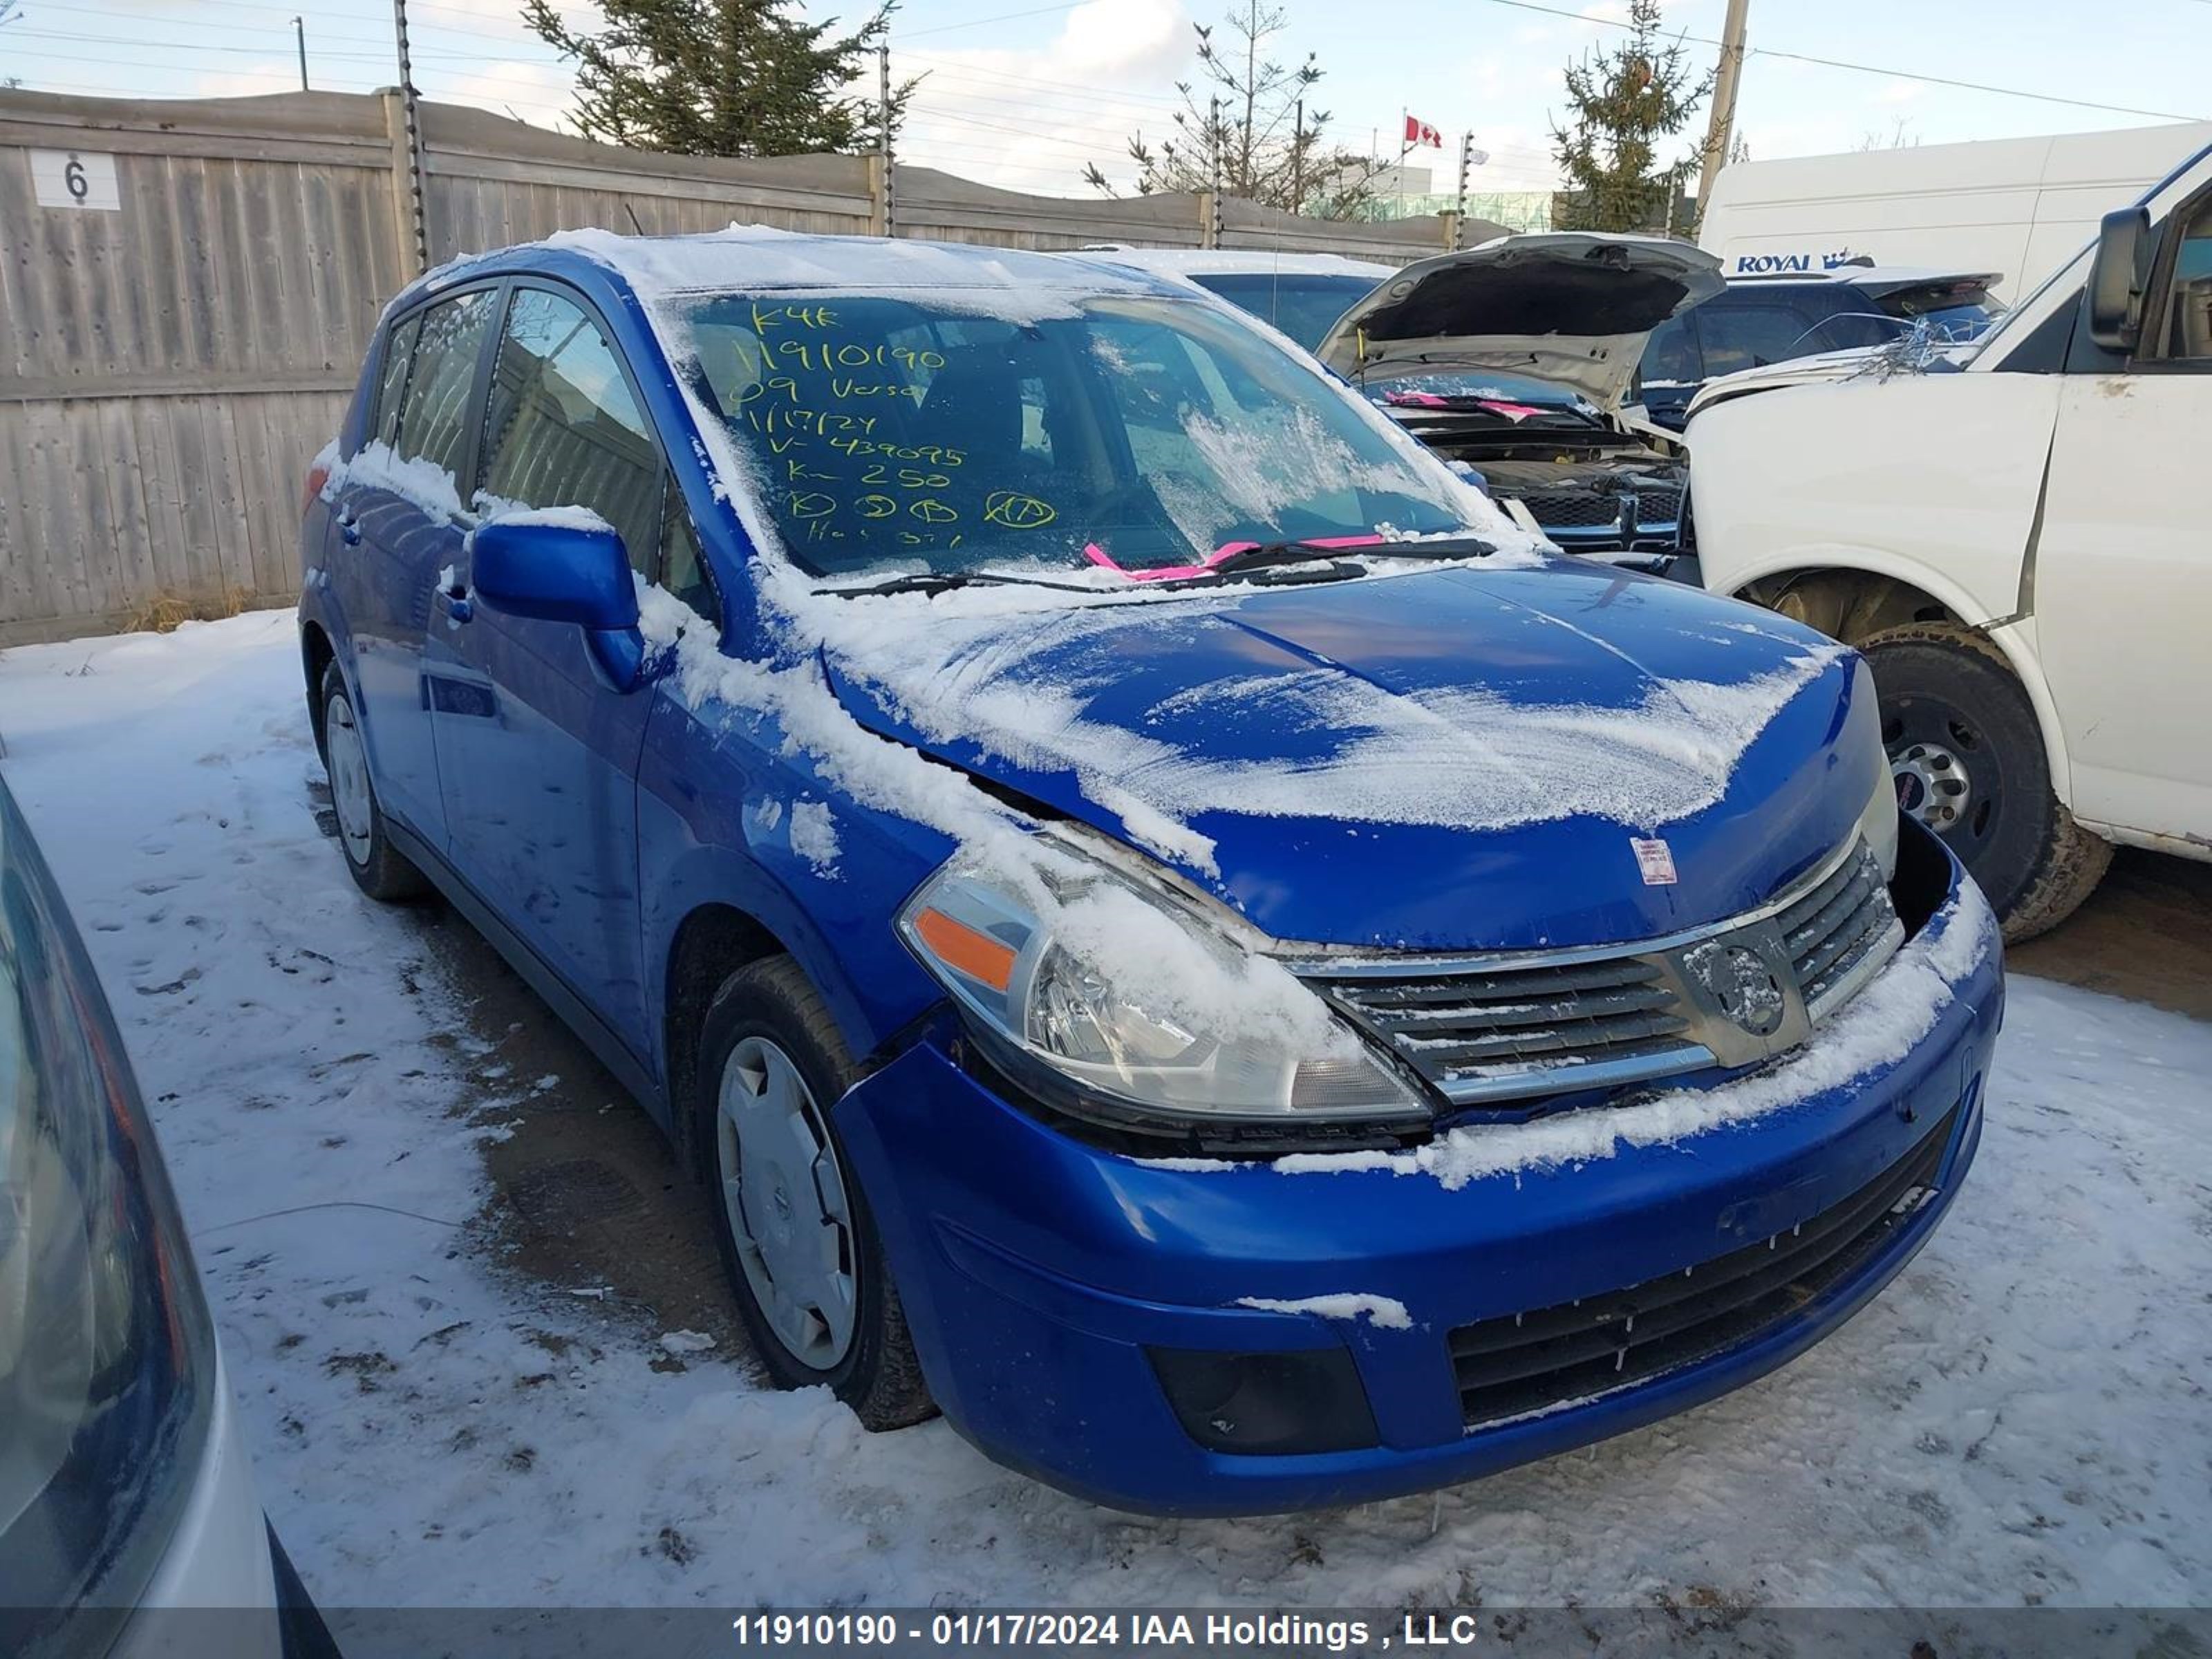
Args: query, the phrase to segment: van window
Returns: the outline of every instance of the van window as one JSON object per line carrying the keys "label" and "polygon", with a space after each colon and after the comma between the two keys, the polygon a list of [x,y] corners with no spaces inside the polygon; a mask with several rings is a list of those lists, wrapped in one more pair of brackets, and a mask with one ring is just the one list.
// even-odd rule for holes
{"label": "van window", "polygon": [[392,447],[397,444],[405,384],[421,324],[420,314],[410,316],[391,331],[381,370],[376,403],[370,424],[371,438]]}
{"label": "van window", "polygon": [[492,322],[495,292],[483,289],[430,307],[422,313],[395,447],[406,457],[429,459],[450,475],[458,476],[465,437],[465,414],[484,337]]}
{"label": "van window", "polygon": [[2185,222],[2173,270],[2167,355],[2175,359],[2198,360],[2212,358],[2212,199],[2200,203]]}
{"label": "van window", "polygon": [[621,535],[633,568],[649,578],[653,574],[663,469],[646,419],[630,390],[615,349],[579,305],[544,289],[518,290],[502,334],[487,407],[482,490],[486,496],[532,507],[580,506],[594,511]]}

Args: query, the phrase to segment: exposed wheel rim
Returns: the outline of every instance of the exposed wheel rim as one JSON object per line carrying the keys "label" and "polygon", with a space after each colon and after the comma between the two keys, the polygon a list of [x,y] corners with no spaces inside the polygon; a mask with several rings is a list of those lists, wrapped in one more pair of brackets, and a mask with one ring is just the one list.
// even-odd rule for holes
{"label": "exposed wheel rim", "polygon": [[2005,781],[2001,761],[1976,720],[1941,700],[1916,696],[1898,699],[1883,708],[1884,736],[1900,809],[1942,836],[1969,866],[1995,840],[2001,828]]}
{"label": "exposed wheel rim", "polygon": [[811,1369],[829,1371],[842,1363],[852,1346],[856,1320],[855,1246],[847,1184],[822,1112],[795,1065],[781,1048],[763,1037],[745,1036],[735,1045],[724,1066],[717,1095],[717,1151],[722,1201],[741,1268],[773,1334],[792,1358]]}
{"label": "exposed wheel rim", "polygon": [[326,710],[325,750],[334,807],[344,847],[355,865],[367,865],[372,848],[374,808],[364,749],[348,700],[342,695],[332,697]]}

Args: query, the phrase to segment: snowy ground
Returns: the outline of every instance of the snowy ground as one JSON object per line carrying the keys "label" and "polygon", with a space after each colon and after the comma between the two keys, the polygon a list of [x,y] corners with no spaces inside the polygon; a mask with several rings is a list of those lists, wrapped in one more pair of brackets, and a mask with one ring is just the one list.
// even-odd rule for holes
{"label": "snowy ground", "polygon": [[695,1351],[635,1310],[584,1301],[498,1261],[483,1151],[537,1079],[499,1077],[435,927],[360,898],[323,832],[289,615],[0,653],[0,763],[73,903],[122,1022],[194,1231],[268,1508],[317,1598],[331,1606],[1112,1603],[1747,1605],[2194,1605],[2212,1599],[2212,1025],[2031,979],[2014,979],[1980,1162],[1946,1227],[1875,1307],[1785,1372],[1686,1417],[1580,1454],[1442,1494],[1277,1521],[1180,1522],[1111,1515],[997,1469],[939,1424],[872,1437],[825,1395],[763,1393],[739,1358]]}

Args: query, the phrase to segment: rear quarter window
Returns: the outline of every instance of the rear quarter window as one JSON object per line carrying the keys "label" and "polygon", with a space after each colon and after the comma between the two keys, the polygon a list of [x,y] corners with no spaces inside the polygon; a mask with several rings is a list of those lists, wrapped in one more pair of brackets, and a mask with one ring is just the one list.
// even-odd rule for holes
{"label": "rear quarter window", "polygon": [[408,376],[395,447],[404,456],[428,459],[458,478],[467,434],[467,413],[483,342],[495,318],[496,290],[482,289],[428,308],[421,316],[410,373]]}
{"label": "rear quarter window", "polygon": [[421,324],[420,315],[410,315],[390,331],[381,366],[377,394],[369,424],[370,439],[394,447],[397,443],[406,382]]}

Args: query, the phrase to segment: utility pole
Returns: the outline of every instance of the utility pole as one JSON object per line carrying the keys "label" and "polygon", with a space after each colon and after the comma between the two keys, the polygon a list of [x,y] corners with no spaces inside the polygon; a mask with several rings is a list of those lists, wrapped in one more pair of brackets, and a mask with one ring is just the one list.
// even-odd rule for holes
{"label": "utility pole", "polygon": [[1698,218],[1701,223],[1717,175],[1726,159],[1733,127],[1740,76],[1745,52],[1746,15],[1748,0],[1728,0],[1706,139],[1703,153],[1698,200]]}
{"label": "utility pole", "polygon": [[411,230],[413,272],[421,273],[429,266],[422,172],[422,150],[417,94],[412,81],[405,0],[392,0],[396,43],[400,81],[399,91],[404,122],[408,214]]}
{"label": "utility pole", "polygon": [[1464,247],[1468,193],[1474,152],[1472,131],[1463,133],[1461,151],[1455,216],[1452,244],[1455,250]]}
{"label": "utility pole", "polygon": [[1211,188],[1209,192],[1208,217],[1205,246],[1211,248],[1220,246],[1223,227],[1223,129],[1221,118],[1221,100],[1217,95],[1210,102],[1209,131],[1211,140]]}
{"label": "utility pole", "polygon": [[301,87],[302,91],[310,90],[305,43],[303,17],[295,15],[290,21],[295,33]]}
{"label": "utility pole", "polygon": [[887,40],[878,45],[879,119],[878,138],[878,154],[881,179],[883,234],[887,238],[896,235],[895,201],[893,183],[891,80],[889,45]]}
{"label": "utility pole", "polygon": [[1306,141],[1304,125],[1304,100],[1302,95],[1295,101],[1293,138],[1291,211],[1295,214],[1303,212],[1304,196],[1304,166]]}

